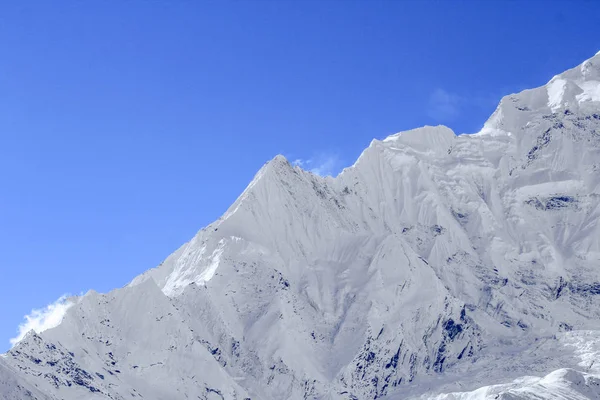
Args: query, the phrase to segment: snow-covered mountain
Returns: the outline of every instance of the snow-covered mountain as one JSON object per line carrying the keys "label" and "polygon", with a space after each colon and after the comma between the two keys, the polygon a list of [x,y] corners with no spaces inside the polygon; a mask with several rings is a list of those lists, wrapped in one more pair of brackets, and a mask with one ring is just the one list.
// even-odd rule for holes
{"label": "snow-covered mountain", "polygon": [[0,397],[8,399],[362,399],[552,399],[600,399],[600,272],[600,53],[579,66],[554,77],[547,85],[503,98],[496,111],[477,135],[455,135],[447,126],[425,127],[373,141],[356,162],[335,178],[317,176],[292,165],[281,155],[268,162],[223,217],[205,228],[155,268],[135,278],[129,285],[106,294],[91,292],[73,299],[60,325],[38,334],[32,332],[0,359]]}

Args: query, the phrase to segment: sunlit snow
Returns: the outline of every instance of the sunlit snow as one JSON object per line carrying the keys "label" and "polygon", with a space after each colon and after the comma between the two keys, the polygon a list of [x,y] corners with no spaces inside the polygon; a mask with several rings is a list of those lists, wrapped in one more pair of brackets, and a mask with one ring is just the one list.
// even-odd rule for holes
{"label": "sunlit snow", "polygon": [[[72,305],[58,305],[30,317],[20,333],[21,341],[0,360],[0,398],[54,400],[145,398],[149,400],[189,398],[211,399],[428,399],[481,400],[504,399],[600,399],[600,301],[600,60],[597,56],[553,78],[547,85],[504,97],[479,134],[457,135],[445,126],[427,126],[373,141],[354,164],[332,179],[307,172],[278,156],[266,164],[223,217],[206,227],[157,266],[137,277],[128,285],[105,294],[91,292]],[[41,333],[21,334],[36,325]]]}

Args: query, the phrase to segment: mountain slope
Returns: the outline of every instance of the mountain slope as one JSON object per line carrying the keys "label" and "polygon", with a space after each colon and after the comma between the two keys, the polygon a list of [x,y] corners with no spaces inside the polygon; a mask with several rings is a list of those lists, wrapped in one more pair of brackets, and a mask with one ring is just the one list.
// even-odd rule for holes
{"label": "mountain slope", "polygon": [[[137,277],[127,286],[107,294],[90,293],[75,299],[60,326],[39,334],[30,334],[1,360],[9,369],[8,391],[19,385],[36,388],[49,399],[111,398],[304,399],[431,398],[441,392],[456,392],[438,398],[522,398],[550,381],[573,398],[592,398],[599,378],[596,370],[583,371],[569,341],[574,336],[591,342],[595,331],[600,331],[600,189],[600,54],[552,79],[546,86],[505,97],[479,134],[457,136],[447,127],[425,127],[373,141],[353,166],[344,170],[337,178],[320,177],[294,167],[279,155],[265,165],[225,215],[207,227],[158,266]],[[509,383],[522,375],[549,376]],[[469,394],[483,384],[497,385]],[[576,336],[585,329],[590,335]]]}

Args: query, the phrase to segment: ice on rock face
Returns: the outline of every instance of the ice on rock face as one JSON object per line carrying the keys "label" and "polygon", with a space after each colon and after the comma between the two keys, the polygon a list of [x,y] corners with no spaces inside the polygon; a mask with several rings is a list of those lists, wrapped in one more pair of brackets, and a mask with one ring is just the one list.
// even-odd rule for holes
{"label": "ice on rock face", "polygon": [[[559,346],[557,350],[551,354],[554,359],[564,357],[561,353],[566,351],[573,359],[572,363],[578,362],[579,369],[567,368],[557,369],[543,376],[524,376],[505,383],[484,386],[472,391],[441,394],[433,396],[427,395],[420,397],[424,399],[447,400],[483,400],[506,399],[517,400],[546,399],[587,400],[600,398],[600,367],[595,365],[595,361],[600,354],[600,334],[596,331],[583,331],[560,334],[555,344]],[[569,349],[574,350],[569,353]]]}
{"label": "ice on rock face", "polygon": [[51,400],[52,398],[48,395],[43,393],[31,383],[19,376],[18,372],[14,370],[5,364],[4,357],[0,357],[0,392],[2,400]]}
{"label": "ice on rock face", "polygon": [[492,116],[486,123],[481,133],[488,134],[516,133],[524,125],[531,122],[537,116],[563,111],[576,112],[580,109],[585,110],[598,110],[598,104],[594,104],[600,101],[600,55],[596,55],[580,65],[554,77],[545,86],[524,91],[520,93],[507,96],[502,99],[499,106]]}
{"label": "ice on rock face", "polygon": [[533,393],[550,400],[555,392],[567,399],[596,398],[599,371],[591,364],[599,348],[600,313],[600,105],[599,55],[555,77],[545,86],[504,97],[479,134],[458,136],[444,126],[418,128],[373,141],[354,164],[334,178],[317,176],[291,164],[281,155],[266,163],[228,211],[158,265],[136,278],[128,286],[106,294],[90,293],[73,301],[59,326],[26,338],[0,359],[0,396],[20,396],[28,391],[38,399],[138,398],[263,399],[364,399],[368,398],[527,399]]}

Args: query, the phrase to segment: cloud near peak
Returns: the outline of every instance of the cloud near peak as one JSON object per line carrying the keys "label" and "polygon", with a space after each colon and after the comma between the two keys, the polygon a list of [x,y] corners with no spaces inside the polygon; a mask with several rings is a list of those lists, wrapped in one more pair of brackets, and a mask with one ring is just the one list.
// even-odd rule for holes
{"label": "cloud near peak", "polygon": [[314,174],[321,176],[336,176],[340,172],[341,160],[336,154],[326,153],[320,153],[308,159],[297,159],[291,162],[293,165],[298,166]]}
{"label": "cloud near peak", "polygon": [[59,325],[67,311],[73,304],[72,302],[67,299],[67,295],[63,295],[59,299],[52,303],[41,309],[35,309],[29,314],[24,317],[24,322],[19,325],[18,330],[18,335],[14,338],[10,339],[10,343],[13,347],[23,339],[29,331],[33,330],[37,333],[53,328]]}
{"label": "cloud near peak", "polygon": [[429,116],[439,121],[451,120],[459,115],[463,100],[460,96],[440,88],[438,88],[432,92],[429,98],[428,111]]}

